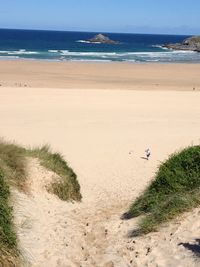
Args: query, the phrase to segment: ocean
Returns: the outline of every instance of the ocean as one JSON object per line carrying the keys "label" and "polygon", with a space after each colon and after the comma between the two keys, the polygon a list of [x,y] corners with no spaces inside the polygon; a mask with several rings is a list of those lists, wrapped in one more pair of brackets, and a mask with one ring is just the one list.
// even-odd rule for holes
{"label": "ocean", "polygon": [[0,59],[21,59],[38,60],[61,61],[89,61],[112,62],[110,61],[121,62],[164,62],[168,63],[185,62],[185,63],[200,62],[200,53],[187,51],[174,51],[162,47],[163,44],[180,42],[190,36],[170,35],[140,34],[104,33],[111,39],[121,42],[118,44],[112,45],[88,43],[87,40],[91,38],[98,33],[88,32],[78,32],[56,31],[23,30],[18,30],[0,29]]}

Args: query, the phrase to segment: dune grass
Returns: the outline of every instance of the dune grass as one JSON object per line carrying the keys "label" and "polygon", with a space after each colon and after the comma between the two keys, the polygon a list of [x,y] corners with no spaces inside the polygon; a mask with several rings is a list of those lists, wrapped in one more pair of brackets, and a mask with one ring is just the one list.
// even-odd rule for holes
{"label": "dune grass", "polygon": [[69,167],[63,156],[59,153],[53,153],[49,145],[44,146],[36,148],[24,148],[12,143],[8,143],[0,139],[0,170],[2,170],[6,173],[6,177],[10,184],[16,186],[20,189],[24,189],[26,186],[26,157],[34,157],[39,159],[42,166],[49,170],[55,172],[61,179],[57,180],[50,185],[49,191],[55,194],[61,199],[65,201],[72,200],[78,201],[81,200],[80,187],[78,182],[77,177],[73,170]]}
{"label": "dune grass", "polygon": [[0,141],[0,266],[18,266],[17,261],[18,263],[17,239],[13,225],[12,208],[10,204],[10,185],[18,187],[20,190],[24,190],[25,178],[25,162],[24,158],[21,153],[22,152],[21,148],[13,144],[9,144],[3,141]]}
{"label": "dune grass", "polygon": [[139,227],[136,233],[139,234],[145,234],[157,230],[160,225],[176,217],[186,211],[188,211],[200,204],[200,146],[193,146],[171,155],[167,161],[161,164],[154,180],[144,192],[131,206],[128,214],[128,218],[141,216],[139,223]]}
{"label": "dune grass", "polygon": [[52,153],[50,147],[46,145],[40,148],[27,149],[26,151],[26,155],[39,158],[41,165],[57,174],[61,179],[57,180],[58,181],[53,182],[49,188],[49,191],[53,193],[59,197],[60,199],[65,201],[72,200],[79,201],[81,200],[80,187],[79,183],[78,183],[76,174],[74,172],[68,165],[63,156],[59,153]]}
{"label": "dune grass", "polygon": [[12,219],[12,209],[9,204],[10,193],[8,184],[7,183],[3,173],[0,170],[0,266],[8,266],[8,261],[12,262],[13,260],[14,262],[16,257],[17,259],[17,241],[15,232],[13,228]]}
{"label": "dune grass", "polygon": [[26,165],[25,161],[24,152],[23,154],[24,149],[17,145],[8,143],[2,140],[0,140],[0,170],[4,173],[7,180],[11,184],[16,186],[20,189],[24,189],[23,188],[25,184],[26,177],[25,170],[25,165]]}
{"label": "dune grass", "polygon": [[39,159],[41,164],[47,169],[56,173],[60,178],[52,183],[49,187],[49,191],[57,195],[61,199],[67,201],[72,200],[81,201],[80,187],[76,175],[73,171],[67,164],[62,155],[58,153],[52,153],[48,145],[40,148],[26,149],[17,145],[8,143],[3,140],[0,140],[0,266],[19,266],[19,253],[17,247],[17,238],[13,222],[12,207],[10,201],[10,186],[19,188],[18,189],[26,192],[27,188],[26,183],[26,161],[27,157],[34,157]]}

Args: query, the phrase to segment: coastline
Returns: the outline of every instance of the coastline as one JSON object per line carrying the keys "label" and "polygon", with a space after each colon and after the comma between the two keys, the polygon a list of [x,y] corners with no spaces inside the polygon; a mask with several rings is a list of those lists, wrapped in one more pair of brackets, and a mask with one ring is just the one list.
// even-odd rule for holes
{"label": "coastline", "polygon": [[0,86],[5,87],[26,87],[49,88],[82,89],[99,89],[138,90],[178,90],[183,91],[200,90],[200,79],[199,75],[200,69],[200,64],[196,63],[171,63],[137,63],[111,62],[59,62],[30,60],[0,60],[0,71],[1,75],[0,80]]}

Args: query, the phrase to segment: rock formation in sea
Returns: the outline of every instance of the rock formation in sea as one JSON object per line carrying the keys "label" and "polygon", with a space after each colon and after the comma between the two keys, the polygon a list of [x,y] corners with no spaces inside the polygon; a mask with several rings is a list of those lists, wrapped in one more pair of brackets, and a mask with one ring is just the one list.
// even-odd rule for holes
{"label": "rock formation in sea", "polygon": [[97,34],[99,35],[96,35],[92,38],[88,40],[90,43],[95,43],[110,44],[119,44],[120,42],[112,40],[108,37],[102,34]]}
{"label": "rock formation in sea", "polygon": [[170,49],[181,50],[186,50],[200,52],[200,36],[192,36],[194,37],[190,37],[186,39],[181,43],[167,44],[162,47],[165,47]]}

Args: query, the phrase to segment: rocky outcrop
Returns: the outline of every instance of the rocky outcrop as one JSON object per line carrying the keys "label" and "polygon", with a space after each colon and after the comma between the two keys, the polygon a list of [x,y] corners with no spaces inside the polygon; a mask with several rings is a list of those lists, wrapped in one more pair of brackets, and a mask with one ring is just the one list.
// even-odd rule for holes
{"label": "rocky outcrop", "polygon": [[162,47],[170,48],[168,49],[180,50],[184,50],[200,52],[200,36],[194,36],[189,38],[188,38],[183,41],[182,43],[168,44],[167,44]]}
{"label": "rocky outcrop", "polygon": [[96,35],[92,38],[87,41],[91,43],[95,43],[110,44],[119,44],[120,42],[112,40],[108,37],[102,34],[97,34],[99,35]]}

